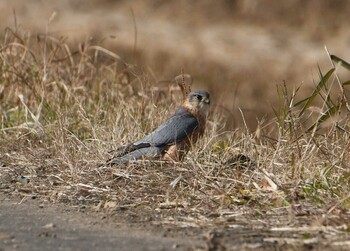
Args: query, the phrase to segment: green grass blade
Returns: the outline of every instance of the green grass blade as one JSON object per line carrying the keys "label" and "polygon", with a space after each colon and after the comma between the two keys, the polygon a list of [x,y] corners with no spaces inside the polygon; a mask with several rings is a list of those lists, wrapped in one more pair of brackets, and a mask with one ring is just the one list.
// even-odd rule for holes
{"label": "green grass blade", "polygon": [[305,102],[309,99],[310,99],[311,96],[308,97],[300,101],[296,102],[293,106],[294,107],[296,107],[301,104]]}
{"label": "green grass blade", "polygon": [[331,57],[331,60],[337,63],[340,63],[342,67],[343,66],[346,69],[350,71],[350,64],[344,60],[334,55],[329,56]]}
{"label": "green grass blade", "polygon": [[332,75],[335,70],[335,68],[333,68],[327,72],[325,76],[322,76],[321,70],[319,69],[320,74],[321,78],[320,82],[319,82],[311,96],[308,98],[306,103],[300,112],[299,115],[300,116],[304,113],[307,108],[309,108],[312,102],[319,93],[320,95],[320,92],[325,85],[328,81],[329,79]]}

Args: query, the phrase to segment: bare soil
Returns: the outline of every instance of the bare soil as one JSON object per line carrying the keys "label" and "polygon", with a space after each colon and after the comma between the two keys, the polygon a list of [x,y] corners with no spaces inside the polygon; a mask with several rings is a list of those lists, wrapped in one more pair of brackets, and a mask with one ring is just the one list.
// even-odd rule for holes
{"label": "bare soil", "polygon": [[200,236],[187,237],[180,233],[173,233],[162,228],[151,226],[143,226],[140,224],[129,224],[118,220],[118,218],[105,213],[99,213],[62,204],[53,204],[39,201],[35,199],[10,199],[0,196],[0,250],[172,250],[188,250],[205,247],[205,242],[201,241]]}
{"label": "bare soil", "polygon": [[347,230],[340,227],[341,223],[349,222],[348,215],[338,214],[331,217],[300,214],[291,221],[286,214],[265,215],[260,221],[247,216],[243,217],[237,216],[232,217],[212,215],[207,216],[215,219],[214,223],[204,226],[197,226],[189,224],[171,224],[161,223],[151,217],[147,218],[147,212],[127,210],[122,212],[114,211],[96,212],[93,208],[69,205],[64,203],[54,204],[46,202],[34,197],[12,198],[2,194],[0,198],[0,250],[155,250],[292,250],[348,250],[350,246],[350,238]]}

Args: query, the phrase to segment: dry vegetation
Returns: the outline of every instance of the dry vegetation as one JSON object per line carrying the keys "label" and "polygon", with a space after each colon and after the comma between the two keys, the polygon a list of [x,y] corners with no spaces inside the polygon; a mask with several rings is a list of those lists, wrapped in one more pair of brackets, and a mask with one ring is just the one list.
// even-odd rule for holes
{"label": "dry vegetation", "polygon": [[[49,34],[58,37],[62,36],[70,47],[79,42],[86,40],[104,47],[124,58],[127,62],[152,69],[152,83],[178,75],[182,68],[195,78],[194,88],[208,89],[212,94],[213,99],[218,101],[230,111],[226,123],[236,127],[242,126],[240,113],[238,107],[243,111],[249,128],[256,129],[257,119],[267,114],[272,114],[271,106],[278,106],[278,101],[275,86],[285,80],[289,91],[303,83],[299,95],[302,99],[314,89],[313,81],[318,81],[317,63],[324,72],[331,67],[330,63],[324,50],[324,44],[328,47],[331,53],[343,57],[348,49],[350,34],[347,24],[350,2],[345,1],[311,0],[306,2],[301,0],[289,0],[285,1],[271,0],[256,1],[252,0],[204,0],[196,1],[180,0],[176,1],[166,0],[117,0],[85,0],[83,5],[81,0],[44,1],[34,0],[27,2],[20,0],[2,0],[0,4],[0,30],[3,31],[8,25],[14,26],[14,9],[17,16],[17,24],[22,26],[32,34],[45,33],[47,21],[54,11],[57,15],[49,26]],[[137,37],[135,44],[135,25]],[[348,72],[345,77],[350,78]]]}
{"label": "dry vegetation", "polygon": [[340,80],[333,69],[349,70],[347,62],[332,56],[336,67],[326,72],[320,72],[320,79],[312,93],[302,101],[298,96],[298,88],[291,92],[282,84],[278,90],[280,105],[274,108],[275,119],[259,122],[258,130],[252,132],[246,127],[233,129],[225,126],[226,116],[214,104],[205,137],[193,148],[183,163],[143,162],[112,168],[99,165],[108,157],[108,151],[148,133],[173,112],[181,99],[181,93],[175,83],[159,86],[154,75],[149,69],[129,64],[114,53],[98,45],[86,42],[75,46],[66,44],[64,39],[48,35],[31,36],[23,30],[7,28],[1,40],[0,61],[0,115],[1,119],[0,154],[0,188],[3,193],[30,198],[40,198],[54,203],[61,202],[101,210],[109,210],[117,215],[126,216],[125,220],[131,222],[149,222],[183,228],[205,226],[220,229],[226,227],[226,232],[235,231],[238,226],[251,231],[269,232],[260,247],[276,241],[295,247],[302,245],[315,245],[321,241],[329,248],[341,244],[346,239],[350,224],[348,213],[350,207],[349,192],[350,178],[349,165],[349,106],[344,90],[349,82]]}

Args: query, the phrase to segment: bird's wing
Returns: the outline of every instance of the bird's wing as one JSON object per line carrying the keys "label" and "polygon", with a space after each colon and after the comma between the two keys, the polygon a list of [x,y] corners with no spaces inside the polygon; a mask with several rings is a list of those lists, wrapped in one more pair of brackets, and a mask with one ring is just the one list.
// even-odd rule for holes
{"label": "bird's wing", "polygon": [[179,108],[173,116],[162,124],[153,132],[142,139],[132,144],[134,148],[138,149],[149,146],[163,147],[177,143],[183,140],[191,135],[195,129],[199,127],[199,124],[196,118],[189,112],[182,108]]}
{"label": "bird's wing", "polygon": [[185,139],[191,135],[195,129],[199,127],[199,123],[195,117],[189,112],[182,108],[179,108],[173,116],[162,124],[154,131],[150,134],[140,140],[125,147],[118,149],[119,153],[115,155],[112,159],[108,160],[107,163],[113,165],[122,163],[126,163],[130,160],[137,159],[143,156],[160,156],[165,149],[170,145],[177,143]]}

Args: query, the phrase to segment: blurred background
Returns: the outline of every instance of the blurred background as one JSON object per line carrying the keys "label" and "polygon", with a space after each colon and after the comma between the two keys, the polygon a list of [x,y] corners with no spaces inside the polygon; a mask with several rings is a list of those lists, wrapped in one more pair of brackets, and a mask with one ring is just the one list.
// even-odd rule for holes
{"label": "blurred background", "polygon": [[[182,69],[193,76],[193,88],[208,88],[214,98],[213,103],[227,115],[228,123],[234,126],[241,126],[242,118],[238,108],[242,110],[249,127],[254,130],[258,120],[266,116],[273,116],[271,106],[279,105],[276,86],[285,82],[289,91],[301,85],[300,99],[310,94],[319,80],[318,65],[325,74],[332,66],[325,49],[325,45],[331,53],[349,61],[350,30],[348,24],[350,9],[350,2],[337,0],[287,0],[283,1],[275,0],[218,0],[214,1],[206,0],[197,1],[135,0],[124,1],[108,0],[62,0],[58,1],[44,0],[0,0],[0,30],[4,31],[6,27],[14,28],[16,24],[33,35],[47,32],[54,36],[65,37],[68,44],[77,44],[85,41],[107,48],[123,58],[125,62],[142,66],[152,72],[154,85],[160,84],[180,74]],[[54,12],[54,18],[48,21]],[[340,77],[346,73],[339,72]]]}

